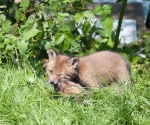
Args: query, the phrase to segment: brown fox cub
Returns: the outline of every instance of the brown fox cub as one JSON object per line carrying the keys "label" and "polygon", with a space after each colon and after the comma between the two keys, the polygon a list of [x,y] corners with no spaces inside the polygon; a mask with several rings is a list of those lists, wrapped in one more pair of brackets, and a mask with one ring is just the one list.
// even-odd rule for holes
{"label": "brown fox cub", "polygon": [[[46,72],[48,76],[48,82],[54,84],[58,84],[59,79],[66,79],[74,82],[79,84],[84,87],[101,87],[106,85],[106,83],[117,82],[122,82],[128,80],[130,81],[130,63],[122,56],[121,55],[114,52],[107,51],[103,51],[92,54],[81,58],[75,57],[70,57],[63,55],[58,54],[52,49],[51,49],[47,51],[49,58],[48,62],[46,64]],[[125,82],[129,85],[131,85],[131,82]]]}

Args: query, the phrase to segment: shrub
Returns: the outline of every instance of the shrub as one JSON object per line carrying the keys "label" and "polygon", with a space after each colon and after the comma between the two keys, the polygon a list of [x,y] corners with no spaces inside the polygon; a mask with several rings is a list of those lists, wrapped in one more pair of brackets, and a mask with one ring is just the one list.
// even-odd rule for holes
{"label": "shrub", "polygon": [[[87,2],[91,2],[91,0],[61,0],[63,1],[57,0],[45,0],[34,6],[34,7],[30,6],[31,4],[29,0],[25,0],[19,4],[17,9],[13,16],[16,21],[13,24],[13,19],[9,20],[8,18],[10,14],[6,16],[6,11],[3,11],[0,15],[0,49],[1,53],[0,56],[0,60],[7,59],[15,56],[18,62],[18,64],[23,62],[27,60],[39,59],[43,58],[47,55],[45,50],[49,49],[50,47],[54,48],[58,52],[68,53],[76,55],[81,56],[86,53],[91,53],[99,50],[104,48],[109,49],[113,47],[112,31],[113,21],[111,15],[112,11],[112,7],[106,4],[103,6],[96,6],[94,11],[87,10],[86,5]],[[103,28],[96,28],[96,22],[92,19],[96,16],[93,14],[101,15],[100,20]]]}

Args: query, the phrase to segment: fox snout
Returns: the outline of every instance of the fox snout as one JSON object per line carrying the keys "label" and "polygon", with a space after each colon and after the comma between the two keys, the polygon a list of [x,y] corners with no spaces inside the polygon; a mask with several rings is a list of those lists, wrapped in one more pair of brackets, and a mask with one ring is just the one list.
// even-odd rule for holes
{"label": "fox snout", "polygon": [[58,81],[60,80],[55,81],[51,80],[48,80],[49,85],[50,84],[54,84],[52,85],[58,84]]}
{"label": "fox snout", "polygon": [[48,82],[49,84],[53,84],[53,85],[58,83],[59,79],[57,78],[53,78],[55,77],[48,76]]}

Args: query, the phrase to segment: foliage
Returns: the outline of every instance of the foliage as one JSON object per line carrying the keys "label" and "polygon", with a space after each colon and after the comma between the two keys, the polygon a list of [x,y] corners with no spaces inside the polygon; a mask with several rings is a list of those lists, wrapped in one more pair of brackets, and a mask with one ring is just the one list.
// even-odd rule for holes
{"label": "foliage", "polygon": [[[91,1],[89,0],[70,0],[72,1],[64,0],[63,1],[57,0],[45,0],[33,7],[30,6],[30,0],[25,0],[19,4],[16,13],[13,13],[14,20],[16,20],[15,23],[7,17],[11,16],[5,13],[7,11],[1,12],[0,17],[0,49],[1,53],[0,56],[0,60],[9,58],[15,55],[15,58],[22,63],[24,61],[29,59],[34,60],[32,59],[37,59],[44,58],[46,54],[46,50],[51,47],[55,48],[59,52],[68,53],[80,56],[85,53],[91,53],[98,50],[102,49],[108,49],[112,48],[113,44],[112,35],[112,29],[113,19],[111,18],[112,8],[111,6],[106,4],[103,6],[96,6],[93,12],[86,9],[86,3]],[[100,20],[103,28],[96,28],[96,22],[92,19],[96,16],[93,14],[101,15]]]}
{"label": "foliage", "polygon": [[[1,9],[4,11],[0,11],[0,64],[9,60],[9,59],[13,59],[13,62],[18,63],[19,67],[23,66],[27,60],[31,61],[40,59],[47,58],[46,50],[52,47],[58,52],[73,55],[81,56],[85,55],[101,50],[109,50],[116,49],[114,50],[120,52],[124,55],[133,63],[142,63],[146,61],[146,63],[150,60],[147,58],[144,60],[139,56],[143,49],[143,45],[134,43],[130,45],[122,47],[118,46],[119,42],[117,37],[120,31],[118,26],[117,31],[113,31],[113,20],[111,16],[113,9],[110,5],[106,4],[102,6],[96,6],[93,11],[87,10],[86,5],[87,2],[91,2],[91,0],[70,0],[72,1],[64,0],[63,1],[57,0],[45,0],[37,4],[33,4],[30,0],[25,0],[19,4],[13,4],[14,10]],[[99,29],[96,25],[95,15],[100,16],[101,27]],[[149,50],[145,48],[144,54],[148,55]],[[146,47],[148,48],[148,42],[146,42]],[[123,9],[121,13],[123,17]],[[121,2],[120,0],[116,2]]]}

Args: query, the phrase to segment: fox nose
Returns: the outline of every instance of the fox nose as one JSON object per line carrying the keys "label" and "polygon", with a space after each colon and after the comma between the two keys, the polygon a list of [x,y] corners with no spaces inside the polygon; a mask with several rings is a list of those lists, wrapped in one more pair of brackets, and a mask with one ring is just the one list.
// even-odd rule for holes
{"label": "fox nose", "polygon": [[48,80],[49,85],[50,84],[54,84],[54,81]]}
{"label": "fox nose", "polygon": [[51,84],[54,84],[54,81],[50,81]]}
{"label": "fox nose", "polygon": [[50,81],[49,83],[54,85],[55,84],[59,83],[56,81]]}

